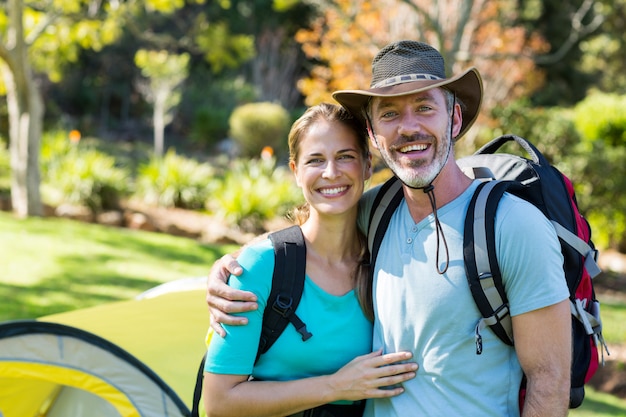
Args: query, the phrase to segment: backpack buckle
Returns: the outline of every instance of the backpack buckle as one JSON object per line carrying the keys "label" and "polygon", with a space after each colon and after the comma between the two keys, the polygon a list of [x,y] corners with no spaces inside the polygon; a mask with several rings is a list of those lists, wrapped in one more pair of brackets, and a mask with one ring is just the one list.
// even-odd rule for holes
{"label": "backpack buckle", "polygon": [[286,297],[279,294],[273,304],[272,309],[278,313],[284,318],[286,318],[290,315],[292,308],[293,299],[290,297]]}

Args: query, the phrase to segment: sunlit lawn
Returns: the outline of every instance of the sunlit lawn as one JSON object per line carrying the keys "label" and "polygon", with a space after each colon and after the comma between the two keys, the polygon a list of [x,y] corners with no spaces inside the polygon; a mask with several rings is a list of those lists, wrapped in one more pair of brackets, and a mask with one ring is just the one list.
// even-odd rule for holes
{"label": "sunlit lawn", "polygon": [[55,218],[33,218],[25,220],[16,220],[10,213],[0,212],[0,316],[0,321],[9,319],[30,318],[130,298],[161,283],[183,278],[206,276],[213,261],[232,247],[202,245],[193,240],[168,235],[108,227]]}

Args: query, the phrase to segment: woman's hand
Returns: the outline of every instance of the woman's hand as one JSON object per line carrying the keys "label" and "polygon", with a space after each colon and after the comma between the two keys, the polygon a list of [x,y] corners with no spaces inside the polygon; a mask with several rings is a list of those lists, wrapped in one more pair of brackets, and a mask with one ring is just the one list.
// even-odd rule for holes
{"label": "woman's hand", "polygon": [[401,352],[385,354],[380,350],[375,352],[357,357],[333,374],[329,376],[332,392],[336,393],[336,397],[331,401],[342,400],[350,400],[355,401],[368,398],[384,398],[400,395],[404,390],[399,384],[415,377],[419,365],[414,362],[404,362],[412,358],[412,354],[408,352]]}

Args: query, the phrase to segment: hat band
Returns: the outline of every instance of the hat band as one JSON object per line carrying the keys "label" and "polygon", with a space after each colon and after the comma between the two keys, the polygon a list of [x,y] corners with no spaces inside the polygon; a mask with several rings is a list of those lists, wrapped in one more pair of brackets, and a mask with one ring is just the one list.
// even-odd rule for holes
{"label": "hat band", "polygon": [[405,74],[386,79],[381,81],[377,83],[370,88],[379,88],[409,82],[421,80],[442,80],[442,78],[435,76],[431,74]]}

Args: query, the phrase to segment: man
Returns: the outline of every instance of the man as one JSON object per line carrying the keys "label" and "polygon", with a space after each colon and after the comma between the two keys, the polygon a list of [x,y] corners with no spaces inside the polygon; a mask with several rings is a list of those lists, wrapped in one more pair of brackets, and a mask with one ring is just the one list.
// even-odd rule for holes
{"label": "man", "polygon": [[[505,345],[489,330],[482,330],[483,354],[476,355],[475,337],[480,316],[468,286],[463,261],[463,231],[465,212],[478,183],[465,176],[456,163],[453,145],[476,120],[482,99],[482,82],[478,71],[472,68],[455,77],[445,78],[443,59],[437,50],[420,42],[402,41],[389,44],[379,52],[372,64],[371,89],[338,91],[332,97],[366,123],[372,146],[378,149],[384,161],[403,184],[404,199],[392,216],[374,266],[373,298],[375,315],[373,349],[381,348],[386,352],[411,350],[420,367],[417,377],[404,384],[405,393],[395,398],[369,401],[365,416],[516,416],[520,414],[518,394],[523,373],[528,383],[521,416],[566,416],[568,407],[571,355],[570,310],[558,239],[548,220],[532,205],[507,194],[500,203],[496,218],[496,250],[510,306],[515,347]],[[250,308],[252,299],[219,286],[215,272],[209,282],[207,302],[226,311],[240,311]],[[363,196],[359,223],[365,230],[377,189]],[[212,309],[217,320],[234,324],[238,322]],[[236,307],[215,296],[249,301]]]}

